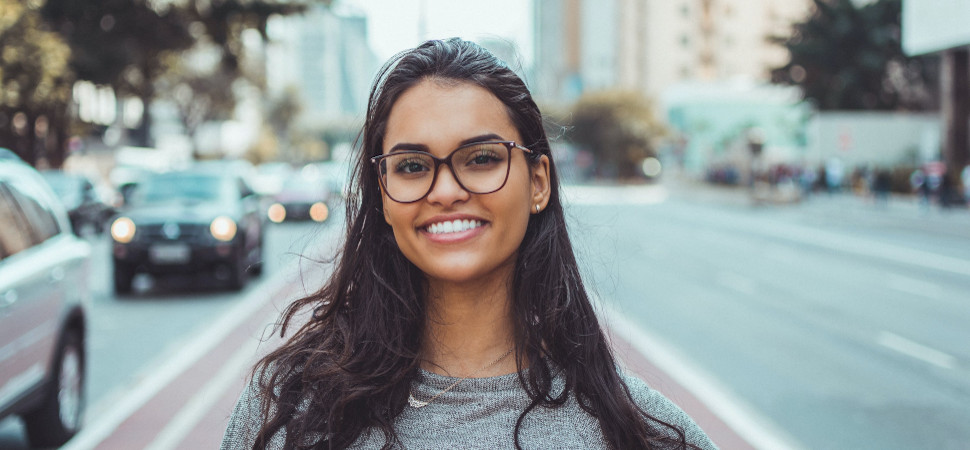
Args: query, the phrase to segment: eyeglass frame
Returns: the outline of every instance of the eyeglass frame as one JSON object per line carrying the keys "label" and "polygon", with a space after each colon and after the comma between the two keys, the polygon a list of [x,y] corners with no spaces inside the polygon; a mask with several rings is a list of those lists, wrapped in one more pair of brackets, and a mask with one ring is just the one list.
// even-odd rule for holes
{"label": "eyeglass frame", "polygon": [[[535,155],[534,151],[518,144],[514,141],[504,141],[490,140],[488,141],[471,142],[460,146],[451,151],[445,158],[439,158],[427,151],[415,150],[404,150],[375,156],[369,159],[377,173],[378,180],[386,195],[395,202],[405,204],[414,203],[425,199],[433,190],[438,178],[438,171],[442,165],[447,165],[454,179],[459,186],[468,193],[481,195],[494,193],[500,190],[506,185],[511,171],[512,149],[517,148],[530,155]],[[459,179],[452,164],[453,155],[464,148],[485,144],[504,144],[509,152],[505,176],[502,183],[496,189],[485,192],[476,192],[466,187]],[[380,162],[388,157],[400,154],[417,154],[426,155],[434,161],[434,168],[431,183],[426,193],[413,201],[399,201],[390,194],[381,172]]]}

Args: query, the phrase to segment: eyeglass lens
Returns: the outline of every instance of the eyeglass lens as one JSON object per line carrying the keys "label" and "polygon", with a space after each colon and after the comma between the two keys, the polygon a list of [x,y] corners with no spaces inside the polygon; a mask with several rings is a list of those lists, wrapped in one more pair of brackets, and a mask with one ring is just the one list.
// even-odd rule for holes
{"label": "eyeglass lens", "polygon": [[[456,149],[449,157],[451,170],[460,185],[470,192],[479,194],[490,193],[500,189],[506,180],[509,167],[510,150],[504,143],[476,143]],[[390,154],[381,161],[380,169],[382,180],[388,195],[397,202],[412,202],[420,199],[430,192],[435,179],[436,163],[432,156],[423,152],[406,151]]]}

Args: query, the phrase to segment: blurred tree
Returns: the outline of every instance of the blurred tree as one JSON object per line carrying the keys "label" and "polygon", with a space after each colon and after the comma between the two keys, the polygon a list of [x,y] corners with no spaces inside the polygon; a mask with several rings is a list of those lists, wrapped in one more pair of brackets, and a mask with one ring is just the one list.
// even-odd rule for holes
{"label": "blurred tree", "polygon": [[119,97],[133,96],[139,98],[145,106],[141,124],[132,137],[136,144],[150,145],[150,116],[148,107],[156,96],[155,81],[164,69],[163,63],[168,55],[175,54],[191,47],[194,41],[188,30],[189,16],[165,2],[151,2],[140,0],[47,0],[42,9],[43,15],[71,46],[71,65],[78,78],[102,85],[110,85]]}
{"label": "blurred tree", "polygon": [[878,0],[857,6],[860,2],[849,0],[814,0],[814,12],[803,22],[795,24],[793,35],[786,37],[772,37],[772,41],[787,47],[791,60],[785,65],[772,70],[772,80],[777,83],[800,85],[806,98],[812,100],[818,108],[824,110],[925,110],[938,108],[939,59],[933,56],[912,58],[905,56],[901,48],[901,0]]}
{"label": "blurred tree", "polygon": [[276,99],[270,101],[268,115],[267,119],[272,131],[278,138],[279,144],[285,147],[277,152],[277,157],[281,157],[285,160],[291,160],[290,152],[291,136],[295,127],[295,121],[302,111],[303,107],[299,89],[293,86],[289,86],[283,91],[283,95]]}
{"label": "blurred tree", "polygon": [[157,83],[160,95],[174,104],[177,110],[186,134],[193,140],[201,125],[207,122],[231,119],[236,103],[235,93],[232,88],[238,75],[223,69],[218,64],[208,68],[194,67],[186,61],[185,53],[167,58],[166,68]]}
{"label": "blurred tree", "polygon": [[70,53],[69,47],[57,34],[46,29],[38,10],[38,2],[25,2],[21,0],[0,0],[0,146],[8,147],[29,163],[36,166],[60,166],[64,158],[64,151],[70,125],[68,113],[71,99],[71,89],[74,76],[67,63]]}
{"label": "blurred tree", "polygon": [[[239,73],[240,61],[244,56],[243,32],[248,29],[253,29],[259,32],[264,40],[268,40],[267,25],[269,18],[275,15],[288,15],[304,11],[307,7],[303,2],[278,0],[220,0],[222,1],[189,2],[184,8],[191,18],[193,24],[201,24],[202,28],[192,30],[197,38],[202,30],[213,43],[221,49],[221,63],[226,73]],[[332,0],[317,0],[317,2],[329,6]]]}
{"label": "blurred tree", "polygon": [[[150,117],[148,107],[158,94],[157,89],[160,84],[172,89],[164,91],[178,102],[185,121],[190,128],[198,121],[229,115],[235,105],[232,90],[236,79],[249,77],[258,87],[263,85],[261,73],[247,73],[241,62],[244,52],[243,37],[246,30],[255,28],[265,40],[267,20],[274,14],[296,14],[306,8],[301,1],[265,0],[225,0],[181,2],[138,0],[46,0],[42,15],[70,42],[72,53],[71,64],[79,79],[109,85],[121,96],[136,96],[145,107],[140,127],[132,137],[136,144],[150,145]],[[189,49],[198,52],[214,52],[218,65],[206,71],[179,59]],[[180,99],[198,100],[198,104],[188,104]],[[330,0],[316,0],[328,5]],[[158,83],[164,77],[169,80]]]}
{"label": "blurred tree", "polygon": [[176,105],[185,130],[193,141],[199,126],[206,122],[231,119],[236,105],[236,91],[246,85],[260,89],[266,88],[263,60],[249,58],[248,65],[244,42],[246,30],[254,30],[263,41],[268,40],[266,27],[271,16],[295,14],[305,10],[306,4],[290,1],[225,0],[220,2],[191,2],[182,8],[190,21],[188,28],[195,41],[192,48],[184,52],[177,58],[169,58],[168,71],[161,77],[166,97]]}
{"label": "blurred tree", "polygon": [[577,145],[593,153],[596,176],[612,178],[637,178],[642,176],[641,163],[645,158],[656,155],[654,141],[665,134],[665,129],[654,116],[650,103],[639,92],[625,91],[603,91],[583,95],[572,108],[571,129],[566,135]]}

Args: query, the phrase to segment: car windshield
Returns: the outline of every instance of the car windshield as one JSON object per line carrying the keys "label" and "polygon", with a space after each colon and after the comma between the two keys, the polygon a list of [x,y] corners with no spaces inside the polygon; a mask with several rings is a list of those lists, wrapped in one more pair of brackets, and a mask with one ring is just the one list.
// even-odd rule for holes
{"label": "car windshield", "polygon": [[136,188],[132,203],[139,204],[147,204],[177,202],[201,203],[206,202],[223,201],[230,197],[229,185],[220,177],[206,174],[164,174],[150,178]]}
{"label": "car windshield", "polygon": [[308,179],[300,176],[285,179],[283,190],[288,191],[311,192],[323,192],[323,186],[321,181]]}
{"label": "car windshield", "polygon": [[79,191],[81,184],[79,179],[59,173],[45,172],[41,172],[45,179],[54,191],[59,195],[63,195]]}
{"label": "car windshield", "polygon": [[70,209],[77,207],[83,202],[82,193],[82,181],[79,177],[72,176],[59,172],[40,172],[52,189],[60,199],[62,203]]}

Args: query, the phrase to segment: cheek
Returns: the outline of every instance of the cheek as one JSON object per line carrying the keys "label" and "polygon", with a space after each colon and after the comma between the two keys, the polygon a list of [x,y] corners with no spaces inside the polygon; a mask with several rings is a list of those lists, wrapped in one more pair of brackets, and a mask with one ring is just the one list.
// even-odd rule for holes
{"label": "cheek", "polygon": [[385,201],[383,208],[385,220],[392,228],[396,234],[401,230],[405,223],[410,223],[410,218],[412,215],[406,205],[395,204]]}

